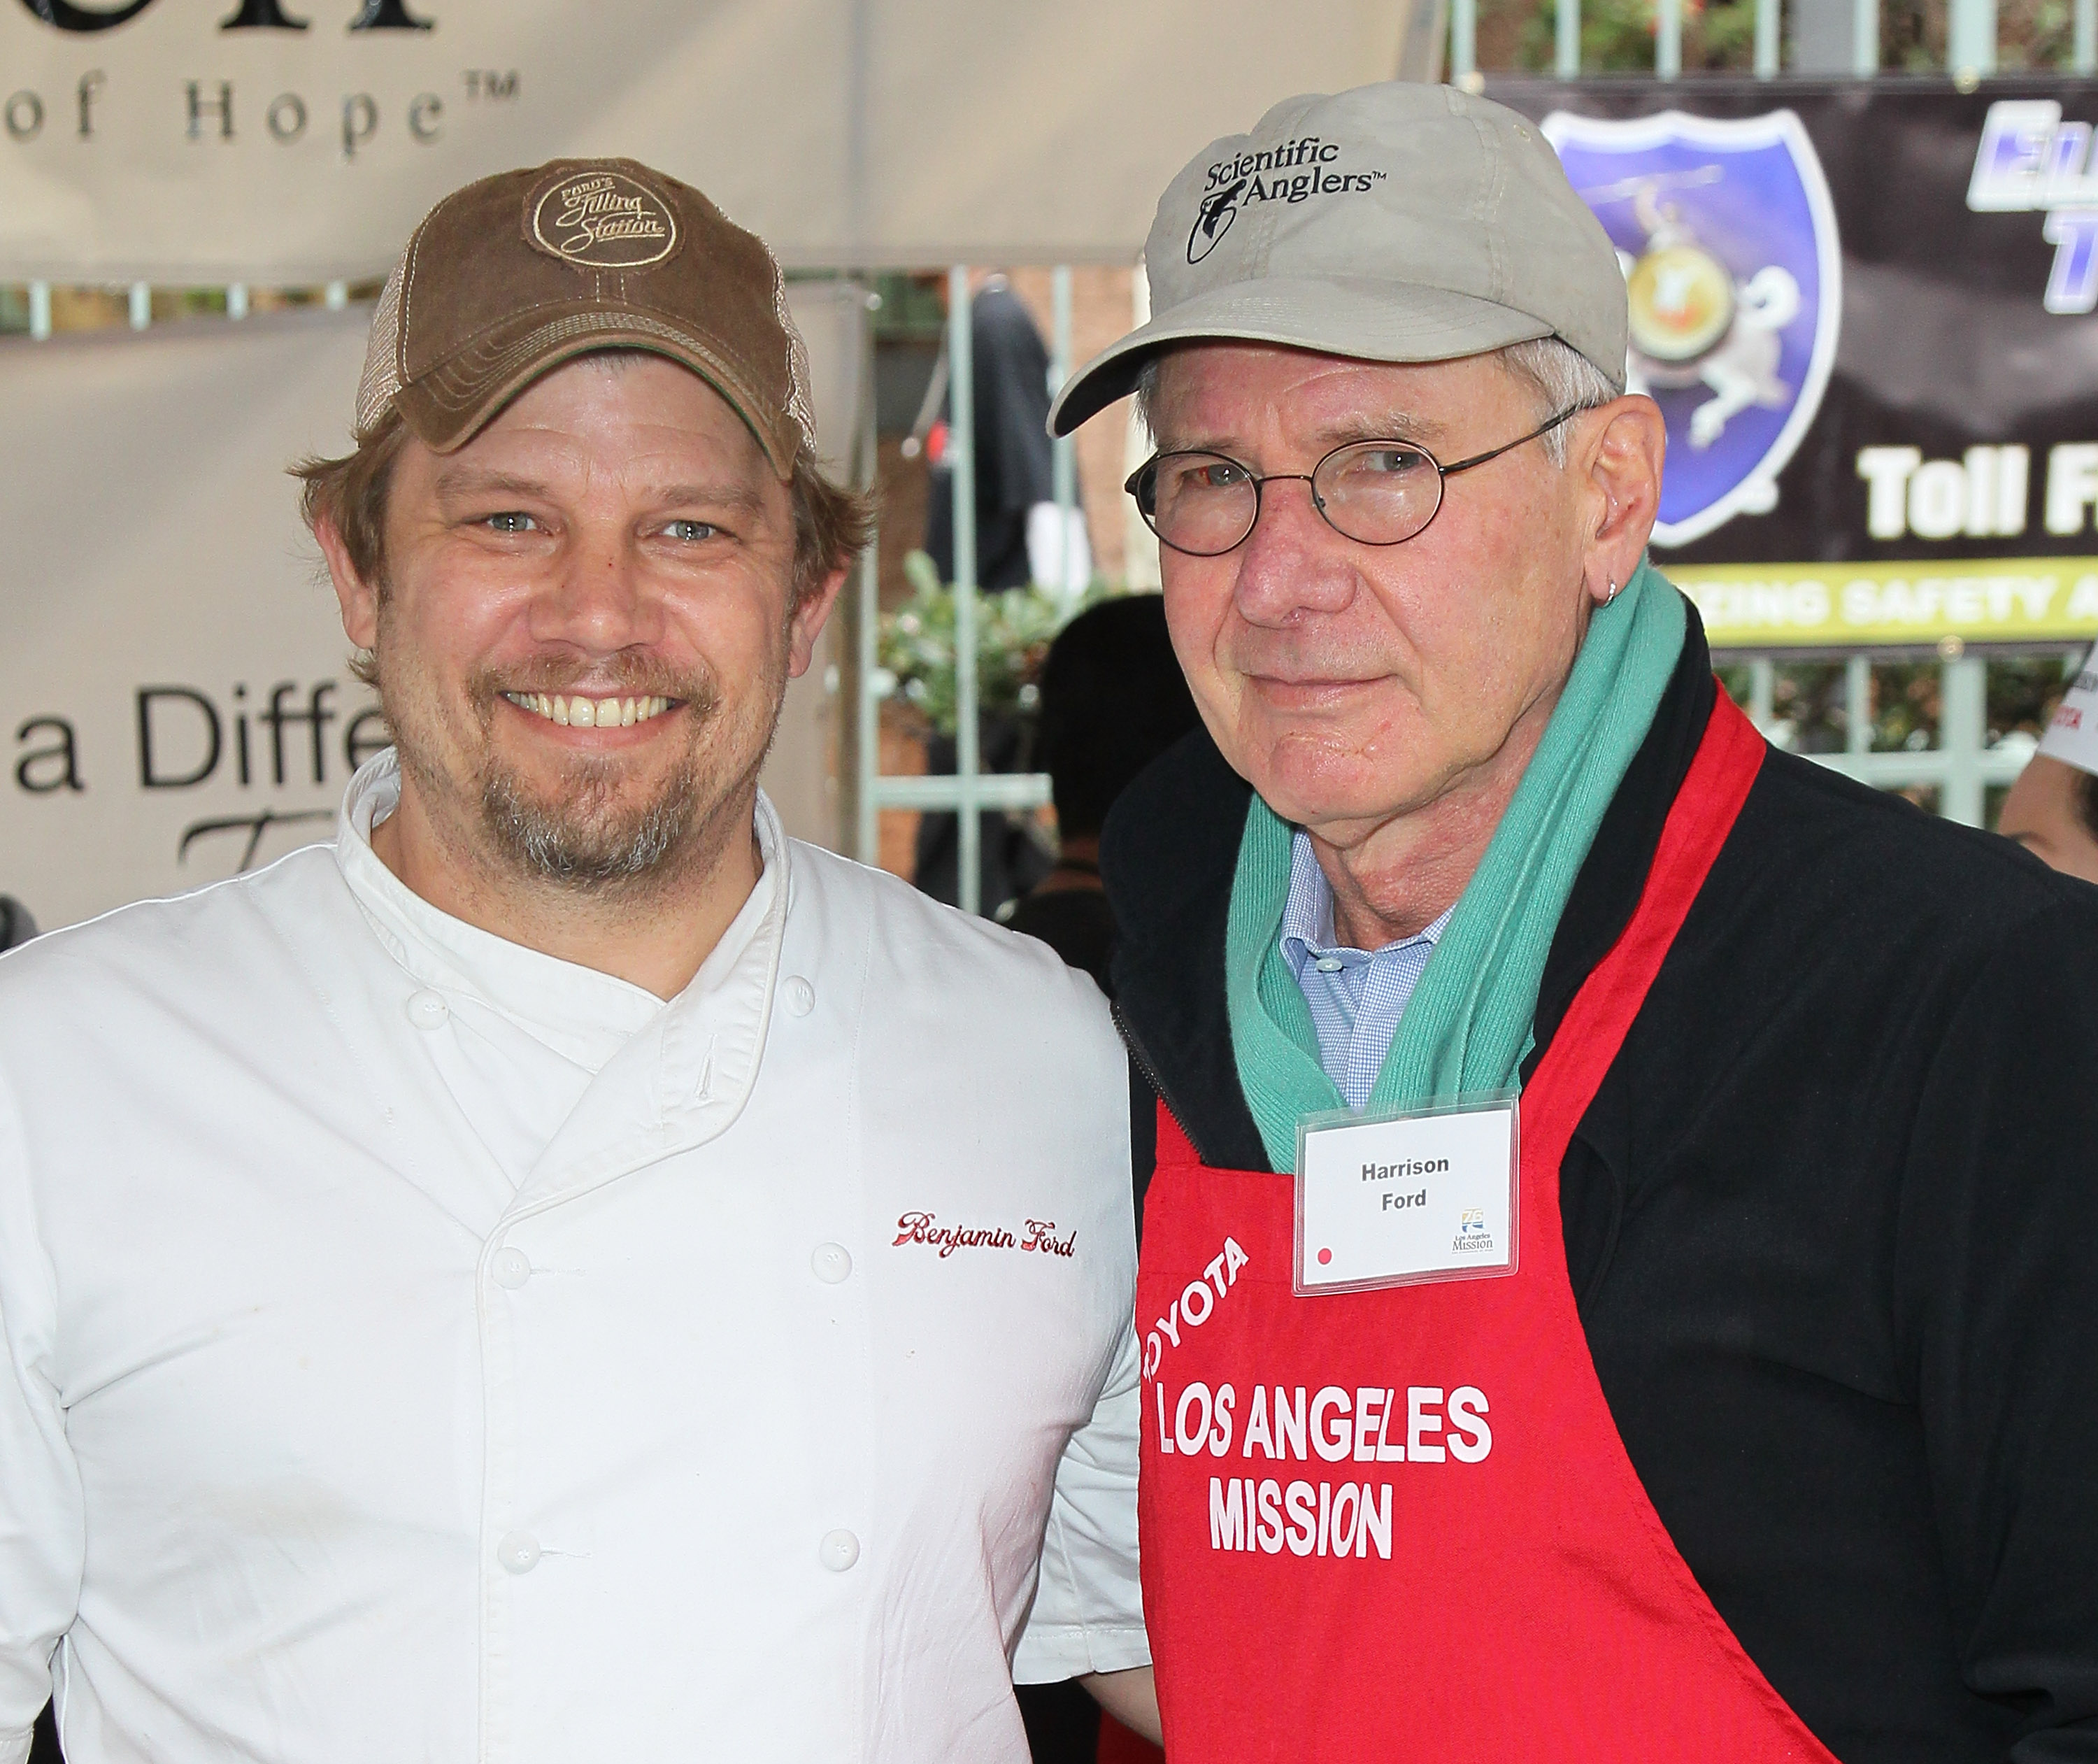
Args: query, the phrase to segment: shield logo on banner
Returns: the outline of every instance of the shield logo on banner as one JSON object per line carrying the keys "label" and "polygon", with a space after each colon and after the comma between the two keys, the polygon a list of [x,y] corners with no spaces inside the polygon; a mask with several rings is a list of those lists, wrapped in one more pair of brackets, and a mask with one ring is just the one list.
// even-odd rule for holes
{"label": "shield logo on banner", "polygon": [[1815,418],[1834,362],[1841,302],[1840,247],[1827,180],[1797,115],[1781,109],[1753,119],[1719,120],[1674,112],[1617,121],[1556,112],[1542,124],[1573,183],[1611,235],[1626,277],[1630,315],[1629,385],[1656,398],[1666,416],[1669,446],[1654,542],[1674,546],[1706,535],[1739,513],[1766,513],[1777,506],[1777,477]]}

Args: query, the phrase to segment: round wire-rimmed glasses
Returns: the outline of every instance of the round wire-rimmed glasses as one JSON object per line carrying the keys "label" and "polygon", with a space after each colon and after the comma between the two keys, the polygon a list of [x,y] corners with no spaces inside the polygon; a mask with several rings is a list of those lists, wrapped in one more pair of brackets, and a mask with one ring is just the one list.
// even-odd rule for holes
{"label": "round wire-rimmed glasses", "polygon": [[1204,451],[1176,451],[1154,454],[1125,484],[1147,524],[1165,546],[1187,555],[1206,557],[1224,555],[1244,542],[1258,522],[1262,486],[1274,481],[1306,481],[1314,507],[1328,524],[1346,538],[1372,546],[1394,546],[1419,535],[1440,511],[1446,479],[1489,462],[1552,431],[1578,412],[1575,405],[1508,443],[1446,466],[1418,444],[1396,439],[1367,439],[1345,444],[1323,456],[1309,473],[1258,475],[1228,455]]}

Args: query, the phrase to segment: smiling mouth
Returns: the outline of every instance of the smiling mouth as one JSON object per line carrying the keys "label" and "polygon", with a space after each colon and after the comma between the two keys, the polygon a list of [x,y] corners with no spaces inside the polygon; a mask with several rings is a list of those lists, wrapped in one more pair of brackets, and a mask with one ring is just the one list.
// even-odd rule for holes
{"label": "smiling mouth", "polygon": [[607,728],[632,726],[651,720],[683,701],[659,695],[595,699],[580,695],[505,692],[501,696],[518,708],[563,726]]}

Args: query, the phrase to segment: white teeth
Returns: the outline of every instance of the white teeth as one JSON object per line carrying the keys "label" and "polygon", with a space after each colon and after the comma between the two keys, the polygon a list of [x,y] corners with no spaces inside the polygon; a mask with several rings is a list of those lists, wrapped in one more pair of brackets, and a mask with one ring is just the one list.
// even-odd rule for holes
{"label": "white teeth", "polygon": [[667,710],[673,701],[661,695],[595,700],[582,696],[505,693],[511,702],[563,726],[620,728],[649,720]]}

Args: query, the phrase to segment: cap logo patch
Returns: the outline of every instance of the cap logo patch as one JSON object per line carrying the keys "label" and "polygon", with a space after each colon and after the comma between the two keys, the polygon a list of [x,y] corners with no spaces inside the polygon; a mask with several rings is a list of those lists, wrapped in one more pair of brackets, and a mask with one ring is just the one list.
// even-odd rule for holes
{"label": "cap logo patch", "polygon": [[529,224],[532,243],[546,252],[570,263],[594,269],[629,270],[647,267],[668,258],[678,244],[676,220],[665,202],[636,180],[617,173],[590,172],[576,173],[553,185],[533,207]]}
{"label": "cap logo patch", "polygon": [[1382,169],[1356,173],[1332,169],[1342,151],[1341,144],[1314,136],[1285,141],[1272,149],[1247,150],[1208,165],[1187,248],[1187,261],[1191,265],[1201,262],[1223,238],[1242,207],[1274,200],[1295,204],[1316,196],[1368,191],[1388,175]]}

